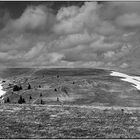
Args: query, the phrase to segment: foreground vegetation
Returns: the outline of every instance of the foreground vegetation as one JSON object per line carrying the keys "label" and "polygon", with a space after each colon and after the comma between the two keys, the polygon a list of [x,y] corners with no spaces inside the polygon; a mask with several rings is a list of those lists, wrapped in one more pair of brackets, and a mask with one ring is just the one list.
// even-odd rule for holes
{"label": "foreground vegetation", "polygon": [[5,104],[0,106],[0,118],[1,122],[0,129],[0,138],[140,138],[140,114],[139,110],[131,111],[126,112],[125,110],[116,109],[109,109],[111,110],[103,109],[104,110],[99,109],[91,108],[87,106],[82,108],[79,106],[65,106],[63,107],[59,105],[50,106],[46,105],[27,105]]}

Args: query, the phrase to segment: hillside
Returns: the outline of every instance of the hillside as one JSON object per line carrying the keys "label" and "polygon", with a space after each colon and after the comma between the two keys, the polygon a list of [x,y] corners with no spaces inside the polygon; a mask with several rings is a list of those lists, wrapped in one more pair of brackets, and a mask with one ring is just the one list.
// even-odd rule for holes
{"label": "hillside", "polygon": [[[41,103],[41,99],[43,104],[59,104],[60,101],[64,104],[79,105],[91,105],[114,106],[129,106],[131,107],[140,106],[140,97],[139,90],[132,86],[132,84],[124,81],[121,81],[119,77],[115,77],[110,75],[111,71],[107,70],[99,69],[75,69],[61,68],[63,69],[57,68],[59,69],[43,69],[39,70],[31,69],[11,69],[5,71],[5,75],[9,76],[4,84],[4,88],[8,91],[4,97],[5,101],[8,97],[10,99],[10,103],[18,103],[20,95],[25,99],[26,103],[39,104]],[[15,85],[22,86],[22,90],[18,91],[13,91],[13,86]],[[27,88],[30,83],[31,89]],[[31,97],[33,99],[30,99],[30,95]],[[17,76],[16,74],[17,71]]]}
{"label": "hillside", "polygon": [[[0,138],[73,138],[140,138],[140,109],[139,111],[140,103],[140,91],[132,83],[121,80],[122,77],[112,75],[112,71],[108,70],[98,69],[62,69],[8,69],[1,72],[4,78],[2,82],[4,88],[7,92],[3,97],[5,103],[0,105],[0,118],[1,122],[0,131]],[[139,83],[139,77],[134,76],[133,81],[135,80]],[[121,75],[125,75],[118,72],[114,72]]]}

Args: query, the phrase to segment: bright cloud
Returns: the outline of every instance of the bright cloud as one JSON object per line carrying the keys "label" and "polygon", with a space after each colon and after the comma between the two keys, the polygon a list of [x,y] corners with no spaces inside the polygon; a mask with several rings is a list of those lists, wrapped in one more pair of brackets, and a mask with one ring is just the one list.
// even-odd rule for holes
{"label": "bright cloud", "polygon": [[[5,25],[0,31],[0,66],[15,67],[82,67],[108,67],[110,68],[119,67],[122,69],[135,65],[136,68],[140,66],[139,60],[140,44],[140,28],[139,30],[140,22],[140,2],[101,2],[100,4],[96,2],[86,2],[81,6],[77,6],[75,5],[67,7],[64,6],[56,11],[47,7],[46,5],[28,6],[18,18],[13,18],[9,16],[4,21]],[[135,62],[131,60],[135,60]]]}

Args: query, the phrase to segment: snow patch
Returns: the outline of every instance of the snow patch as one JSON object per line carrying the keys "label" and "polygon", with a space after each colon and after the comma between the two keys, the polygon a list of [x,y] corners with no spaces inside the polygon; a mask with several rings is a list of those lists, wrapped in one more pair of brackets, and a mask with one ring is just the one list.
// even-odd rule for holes
{"label": "snow patch", "polygon": [[133,86],[139,90],[140,90],[140,77],[136,76],[131,76],[123,73],[112,71],[113,72],[109,75],[113,76],[120,77],[121,80],[124,81],[131,83],[132,85]]}

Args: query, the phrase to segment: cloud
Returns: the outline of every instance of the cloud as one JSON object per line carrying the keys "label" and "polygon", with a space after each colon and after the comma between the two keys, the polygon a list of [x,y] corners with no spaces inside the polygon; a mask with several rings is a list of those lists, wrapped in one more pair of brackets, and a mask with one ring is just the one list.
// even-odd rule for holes
{"label": "cloud", "polygon": [[81,6],[73,6],[66,7],[60,8],[54,15],[53,9],[48,9],[47,6],[42,5],[32,6],[28,6],[24,11],[18,18],[14,19],[11,17],[4,21],[5,25],[0,31],[0,66],[5,65],[9,67],[95,67],[110,68],[119,67],[123,69],[134,65],[132,60],[135,60],[135,66],[139,64],[138,58],[140,57],[138,53],[140,49],[139,47],[140,41],[140,32],[139,27],[140,23],[139,19],[140,9],[139,11],[140,5],[138,2],[131,3],[127,2],[101,2],[101,4],[94,2],[86,2]]}
{"label": "cloud", "polygon": [[116,19],[117,24],[124,27],[135,27],[135,28],[140,26],[140,16],[138,14],[134,13],[130,14],[125,14],[121,16]]}
{"label": "cloud", "polygon": [[98,24],[98,21],[99,19],[96,13],[96,10],[98,6],[96,2],[91,3],[93,4],[87,3],[80,8],[72,6],[68,8],[63,8],[59,10],[57,15],[56,17],[58,21],[58,23],[54,26],[54,30],[55,32],[60,34],[75,33],[82,31],[86,28],[90,28],[91,29]]}
{"label": "cloud", "polygon": [[54,16],[49,10],[47,7],[40,5],[38,6],[31,6],[27,7],[20,17],[17,19],[12,19],[9,21],[5,30],[9,30],[12,29],[18,31],[26,31],[41,30],[41,31],[49,29],[50,25],[51,27],[54,22],[55,24],[54,20]]}

